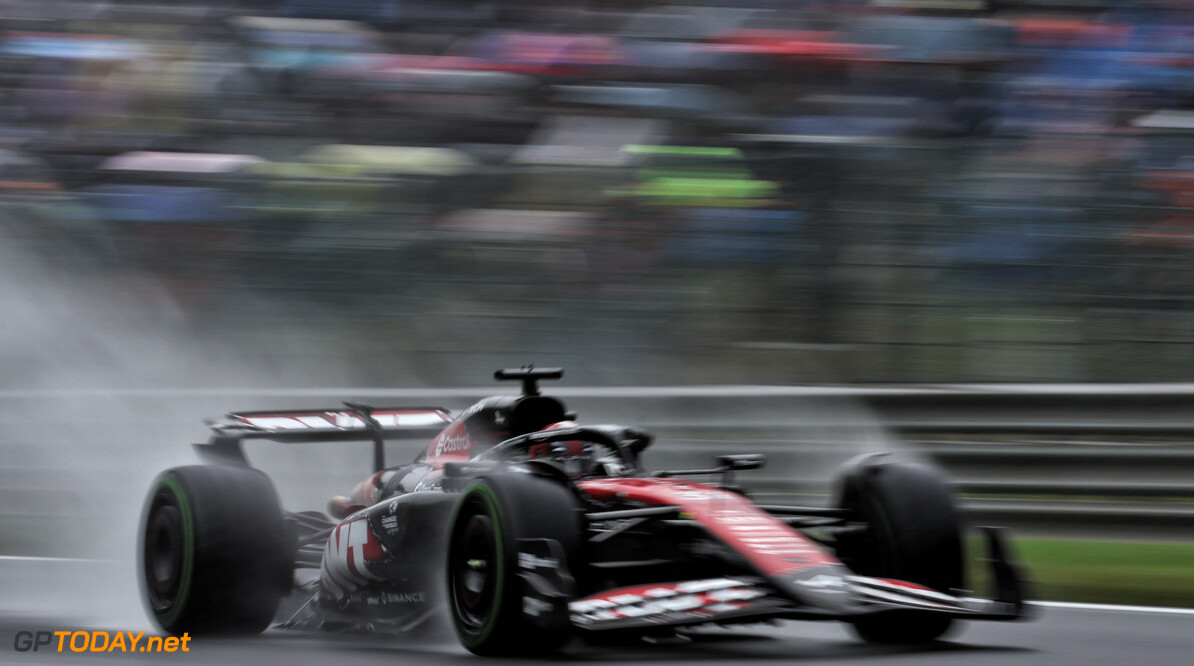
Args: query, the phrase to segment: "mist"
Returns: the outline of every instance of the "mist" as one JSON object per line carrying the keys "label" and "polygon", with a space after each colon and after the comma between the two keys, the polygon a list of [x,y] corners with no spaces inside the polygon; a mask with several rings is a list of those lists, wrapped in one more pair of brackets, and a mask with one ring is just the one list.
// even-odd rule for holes
{"label": "mist", "polygon": [[737,480],[750,490],[777,495],[768,502],[827,503],[833,480],[843,463],[861,454],[888,453],[891,460],[924,461],[919,455],[885,427],[872,409],[844,391],[837,395],[832,389],[776,386],[740,386],[630,387],[597,389],[573,388],[565,384],[550,392],[565,399],[568,407],[578,411],[581,421],[589,423],[621,423],[641,426],[655,433],[654,443],[643,453],[643,463],[647,470],[712,468],[717,455],[736,453],[764,453],[768,461],[763,469],[738,474]]}
{"label": "mist", "polygon": [[[168,467],[197,462],[189,444],[207,438],[203,419],[228,411],[262,406],[251,388],[295,386],[316,377],[326,385],[342,383],[335,351],[289,338],[282,329],[273,338],[269,354],[260,354],[251,342],[223,339],[177,305],[173,294],[152,278],[134,271],[103,271],[45,260],[5,242],[0,250],[0,358],[4,371],[0,377],[0,449],[4,453],[0,542],[3,554],[46,556],[103,561],[57,566],[42,579],[31,581],[4,580],[3,610],[84,618],[119,627],[149,627],[140,604],[134,569],[137,526],[145,494],[154,476]],[[244,395],[243,404],[220,392]],[[278,362],[287,357],[303,361],[292,365]],[[277,307],[261,301],[257,307]]]}

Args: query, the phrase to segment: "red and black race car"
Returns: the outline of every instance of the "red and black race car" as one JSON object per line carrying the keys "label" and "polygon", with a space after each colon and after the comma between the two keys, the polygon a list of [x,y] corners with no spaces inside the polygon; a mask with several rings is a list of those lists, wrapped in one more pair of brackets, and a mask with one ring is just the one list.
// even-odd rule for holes
{"label": "red and black race car", "polygon": [[[524,655],[557,650],[574,638],[670,635],[694,626],[792,619],[845,621],[868,642],[926,642],[940,637],[955,620],[1015,620],[1026,616],[1021,576],[1007,556],[1002,530],[984,528],[993,592],[989,600],[965,593],[964,551],[958,511],[942,475],[927,465],[883,462],[875,455],[852,460],[840,470],[833,507],[759,506],[734,482],[734,473],[763,466],[760,455],[724,455],[709,469],[645,472],[639,460],[653,436],[636,426],[579,425],[560,400],[540,394],[538,382],[562,377],[562,370],[527,367],[496,372],[496,379],[522,381],[522,394],[487,397],[456,416],[437,408],[373,408],[348,402],[343,409],[234,413],[214,425],[211,440],[196,447],[207,464],[170,469],[157,477],[146,500],[141,538],[141,582],[148,610],[168,633],[258,633],[274,623],[299,628],[412,627],[447,610],[459,640],[469,650],[480,655]],[[283,512],[271,480],[248,464],[240,444],[251,437],[286,442],[373,440],[375,472],[348,497],[334,497],[325,512]],[[409,465],[386,468],[383,457],[386,439],[430,436],[428,449]]]}

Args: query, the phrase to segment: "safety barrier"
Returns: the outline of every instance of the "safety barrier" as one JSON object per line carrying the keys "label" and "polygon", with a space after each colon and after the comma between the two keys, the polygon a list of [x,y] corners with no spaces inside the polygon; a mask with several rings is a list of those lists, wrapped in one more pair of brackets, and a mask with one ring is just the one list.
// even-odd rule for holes
{"label": "safety barrier", "polygon": [[[657,440],[644,459],[650,469],[706,467],[718,453],[762,452],[770,458],[766,469],[739,474],[739,481],[765,501],[828,502],[835,468],[854,454],[891,450],[895,457],[933,462],[950,474],[970,523],[1008,525],[1025,533],[1116,538],[1185,539],[1194,533],[1194,385],[1155,385],[1006,385],[842,387],[777,387],[543,388],[565,400],[588,423],[635,423],[656,432]],[[195,462],[187,444],[207,436],[200,419],[236,409],[335,406],[345,398],[378,405],[435,404],[461,410],[479,397],[504,390],[493,386],[463,389],[329,389],[273,390],[241,389],[5,393],[0,400],[0,554],[36,554],[50,533],[102,543],[112,516],[134,522],[148,479],[165,466]],[[344,491],[368,471],[369,447],[273,447],[263,443],[249,457],[274,476],[285,505],[317,510],[331,493]],[[390,461],[412,458],[420,442],[391,443]],[[310,457],[289,464],[275,460],[291,453]],[[54,554],[82,555],[73,547],[57,548]],[[99,401],[103,410],[84,407]]]}

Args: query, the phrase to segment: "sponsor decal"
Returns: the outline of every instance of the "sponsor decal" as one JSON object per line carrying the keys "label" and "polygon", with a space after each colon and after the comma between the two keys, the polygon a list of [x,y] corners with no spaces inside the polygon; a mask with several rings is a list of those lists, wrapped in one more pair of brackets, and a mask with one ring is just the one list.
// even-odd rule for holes
{"label": "sponsor decal", "polygon": [[462,435],[448,436],[445,431],[436,439],[435,448],[435,455],[438,456],[445,454],[469,450],[471,443],[467,435]]}
{"label": "sponsor decal", "polygon": [[949,608],[965,610],[973,610],[965,607],[962,599],[939,592],[911,582],[855,576],[849,576],[846,582],[856,592],[873,601],[878,601],[932,608]]}
{"label": "sponsor decal", "polygon": [[677,499],[687,502],[703,502],[720,500],[724,498],[723,491],[711,489],[694,488],[680,491],[674,494]]}
{"label": "sponsor decal", "polygon": [[783,575],[820,565],[838,564],[837,560],[815,542],[757,507],[746,498],[722,489],[671,479],[593,479],[580,481],[578,485],[597,500],[616,499],[642,502],[645,506],[678,504],[681,516],[701,523],[717,538],[753,564],[759,571],[769,575]]}
{"label": "sponsor decal", "polygon": [[386,555],[366,520],[362,518],[337,525],[329,536],[325,548],[321,573],[321,586],[343,602],[351,592],[365,585],[370,581],[384,579],[369,571],[366,562],[382,560]]}
{"label": "sponsor decal", "polygon": [[180,636],[145,636],[145,632],[119,631],[34,631],[22,630],[15,633],[13,649],[19,652],[29,652],[48,651],[81,653],[128,652],[189,652],[190,633],[184,633]]}
{"label": "sponsor decal", "polygon": [[428,599],[427,593],[422,591],[413,591],[409,592],[382,592],[375,594],[369,595],[366,600],[366,604],[372,606],[410,605],[427,603]]}
{"label": "sponsor decal", "polygon": [[540,557],[530,553],[520,552],[518,558],[519,568],[530,570],[541,568],[554,570],[559,568],[559,562],[557,559],[548,557]]}
{"label": "sponsor decal", "polygon": [[570,437],[579,438],[583,435],[584,430],[578,426],[573,427],[555,428],[554,429],[535,432],[527,435],[527,440],[531,442],[538,442],[551,440],[562,441]]}
{"label": "sponsor decal", "polygon": [[[362,429],[366,427],[363,420],[352,412],[336,411],[266,414],[236,414],[231,417],[249,425],[270,430],[337,429]],[[376,410],[369,415],[384,428],[414,427],[442,425],[449,422],[443,412],[420,410]]]}
{"label": "sponsor decal", "polygon": [[749,607],[749,601],[766,596],[765,592],[747,581],[731,578],[719,578],[649,586],[612,591],[570,603],[569,608],[575,623],[590,624],[632,618],[638,618],[663,623],[679,617],[713,618],[717,614]]}
{"label": "sponsor decal", "polygon": [[732,534],[734,540],[760,554],[783,556],[786,561],[793,563],[821,560],[823,554],[815,545],[768,515],[760,512],[734,509],[723,509],[712,512],[712,516],[715,521],[725,526]]}

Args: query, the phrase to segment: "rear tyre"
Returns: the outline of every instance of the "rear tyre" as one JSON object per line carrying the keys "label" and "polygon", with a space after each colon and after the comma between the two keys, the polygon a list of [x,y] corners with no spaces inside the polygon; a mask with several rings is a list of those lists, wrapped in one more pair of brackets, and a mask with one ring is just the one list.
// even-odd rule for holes
{"label": "rear tyre", "polygon": [[[868,464],[864,462],[848,467],[839,482],[837,506],[846,510],[848,523],[865,523],[866,530],[840,535],[836,556],[857,574],[913,582],[947,594],[965,585],[964,558],[959,514],[945,477],[932,466],[911,463]],[[954,618],[942,613],[900,610],[861,616],[851,622],[856,632],[865,641],[883,643],[920,643],[936,640],[950,629]]]}
{"label": "rear tyre", "polygon": [[569,641],[572,635],[565,597],[548,609],[538,596],[528,596],[527,568],[519,560],[520,540],[553,541],[552,552],[563,561],[545,574],[568,585],[572,580],[570,570],[578,564],[582,526],[575,495],[560,483],[529,474],[499,473],[476,479],[463,490],[451,520],[447,564],[448,609],[461,645],[475,654],[490,656],[528,656],[554,652]]}
{"label": "rear tyre", "polygon": [[280,598],[290,590],[293,573],[293,542],[285,529],[276,492],[267,476],[256,469],[214,465],[197,465],[170,469],[158,476],[152,485],[144,509],[140,539],[140,583],[147,610],[161,628],[171,634],[260,633],[271,623]]}

